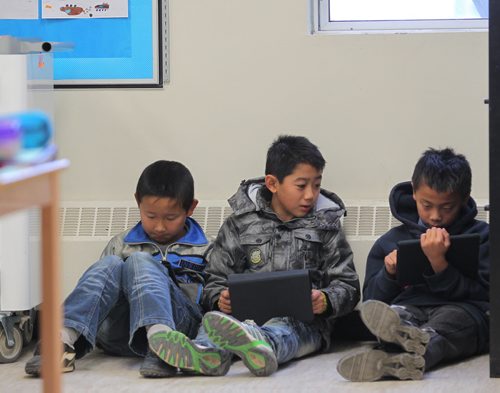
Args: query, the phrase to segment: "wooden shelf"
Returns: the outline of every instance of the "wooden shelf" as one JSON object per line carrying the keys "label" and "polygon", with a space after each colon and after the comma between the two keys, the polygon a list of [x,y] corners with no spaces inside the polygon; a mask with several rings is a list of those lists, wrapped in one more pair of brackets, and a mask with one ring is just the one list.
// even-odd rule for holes
{"label": "wooden shelf", "polygon": [[33,166],[0,172],[0,214],[4,214],[19,210],[37,206],[41,207],[42,267],[41,344],[41,351],[43,358],[42,374],[43,382],[43,391],[47,393],[61,393],[61,362],[60,332],[62,324],[62,314],[60,294],[60,272],[59,249],[58,221],[59,199],[59,172],[69,166],[69,160],[61,159]]}

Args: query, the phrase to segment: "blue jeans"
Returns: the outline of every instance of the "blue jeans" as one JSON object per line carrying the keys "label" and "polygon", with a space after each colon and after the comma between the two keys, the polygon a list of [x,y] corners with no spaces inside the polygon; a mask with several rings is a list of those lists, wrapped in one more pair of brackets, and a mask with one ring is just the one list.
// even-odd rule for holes
{"label": "blue jeans", "polygon": [[[313,353],[319,351],[322,345],[322,336],[320,330],[316,325],[304,323],[289,317],[279,317],[271,319],[261,326],[256,326],[263,334],[272,347],[277,358],[278,364],[283,364],[293,359],[296,359]],[[211,342],[202,325],[194,342],[209,347],[215,347],[215,345]]]}
{"label": "blue jeans", "polygon": [[150,254],[138,251],[124,261],[116,256],[108,256],[96,262],[83,275],[75,288],[64,302],[64,326],[72,328],[82,334],[75,344],[78,358],[94,348],[96,344],[107,352],[123,356],[136,354],[143,356],[147,351],[146,326],[159,323],[164,324],[191,337],[195,335],[202,317],[200,306],[193,303],[171,279],[166,267],[154,260]]}
{"label": "blue jeans", "polygon": [[286,317],[273,318],[260,327],[261,330],[272,346],[277,358],[278,364],[282,364],[294,359],[299,358],[318,351],[321,347],[322,343],[322,336],[320,330],[316,325],[304,323],[295,319]]}

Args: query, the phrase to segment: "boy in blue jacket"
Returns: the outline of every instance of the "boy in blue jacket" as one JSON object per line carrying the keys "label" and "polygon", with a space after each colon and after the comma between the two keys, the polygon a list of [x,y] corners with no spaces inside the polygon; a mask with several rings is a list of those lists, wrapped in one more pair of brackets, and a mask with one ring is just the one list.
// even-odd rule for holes
{"label": "boy in blue jacket", "polygon": [[[363,292],[365,302],[360,307],[361,318],[366,326],[382,343],[379,348],[348,356],[340,360],[337,369],[344,378],[353,381],[373,381],[388,376],[404,379],[422,379],[424,372],[442,363],[465,358],[488,351],[489,323],[489,225],[475,219],[477,212],[476,204],[470,196],[471,186],[471,169],[465,157],[447,148],[442,150],[430,149],[424,152],[415,167],[411,182],[397,184],[392,190],[390,196],[391,213],[403,224],[392,229],[376,241],[368,256]],[[424,284],[401,286],[396,279],[398,241],[419,238],[422,249],[432,266],[432,274],[424,275]],[[464,234],[478,233],[480,237],[479,264],[477,278],[472,279],[464,275],[447,261],[446,253],[451,244],[450,235]]]}
{"label": "boy in blue jacket", "polygon": [[[99,260],[84,273],[77,285],[64,302],[64,326],[61,332],[61,338],[63,349],[62,372],[72,372],[75,368],[75,358],[80,358],[97,346],[108,353],[121,356],[133,355],[146,356],[139,373],[145,377],[168,377],[176,374],[177,369],[166,364],[149,349],[148,344],[150,336],[159,332],[167,334],[173,331],[179,331],[190,337],[195,336],[202,318],[200,302],[204,278],[205,258],[209,248],[209,244],[200,226],[191,216],[198,202],[194,197],[194,182],[189,170],[181,163],[161,160],[153,163],[144,169],[138,181],[135,198],[139,208],[141,221],[131,228],[113,237],[106,246]],[[25,370],[27,374],[39,376],[41,371],[41,358],[38,345],[32,358],[26,363]]]}

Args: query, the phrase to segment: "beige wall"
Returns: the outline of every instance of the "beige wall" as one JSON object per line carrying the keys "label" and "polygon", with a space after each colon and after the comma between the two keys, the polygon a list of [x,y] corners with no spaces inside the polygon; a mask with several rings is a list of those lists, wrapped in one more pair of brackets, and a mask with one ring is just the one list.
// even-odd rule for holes
{"label": "beige wall", "polygon": [[[339,194],[344,200],[385,199],[393,183],[409,178],[415,162],[423,150],[430,146],[439,147],[452,146],[469,157],[474,172],[473,192],[477,199],[488,199],[488,107],[482,103],[488,94],[487,77],[487,33],[462,33],[379,35],[308,35],[307,0],[170,0],[170,32],[171,82],[162,89],[111,90],[107,89],[56,91],[56,132],[61,156],[71,159],[71,167],[64,172],[62,180],[62,201],[116,201],[131,200],[138,176],[145,165],[157,159],[181,160],[190,168],[195,178],[198,199],[207,200],[226,199],[234,192],[241,179],[262,175],[264,169],[265,153],[272,140],[280,133],[304,134],[319,146],[327,161],[323,185]],[[97,259],[105,242],[62,242],[63,291],[66,296],[86,268]],[[359,274],[364,275],[364,261],[371,243],[352,241]]]}
{"label": "beige wall", "polygon": [[416,159],[425,148],[452,146],[469,157],[474,172],[473,191],[477,198],[488,199],[487,107],[482,100],[488,96],[487,73],[487,33],[394,34],[380,35],[308,35],[307,0],[190,0],[170,0],[170,32],[171,82],[162,89],[121,89],[65,90],[56,92],[56,133],[61,155],[70,159],[72,164],[62,177],[63,201],[98,200],[126,200],[131,198],[138,175],[145,165],[159,158],[181,160],[193,171],[199,199],[225,199],[233,193],[240,179],[262,175],[266,148],[279,133],[304,134],[319,146],[327,160],[324,186],[335,191],[344,199],[384,199],[394,182],[408,179]]}

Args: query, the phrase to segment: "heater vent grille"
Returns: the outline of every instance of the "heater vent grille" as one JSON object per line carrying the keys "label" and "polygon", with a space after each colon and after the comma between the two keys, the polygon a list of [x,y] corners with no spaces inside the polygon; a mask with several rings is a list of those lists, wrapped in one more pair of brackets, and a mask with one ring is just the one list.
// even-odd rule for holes
{"label": "heater vent grille", "polygon": [[[140,219],[139,210],[136,206],[120,202],[84,202],[79,203],[64,203],[60,209],[60,230],[63,240],[107,240],[112,236],[136,224]],[[346,204],[347,214],[344,218],[343,227],[348,238],[377,238],[391,228],[400,224],[392,215],[387,204],[370,201],[362,201]],[[192,216],[201,226],[209,237],[216,236],[220,227],[224,221],[232,212],[226,201],[201,201]],[[40,220],[38,210],[32,210],[30,225],[32,229],[38,228]],[[479,205],[477,219],[489,222],[489,212],[484,209],[483,205]]]}

